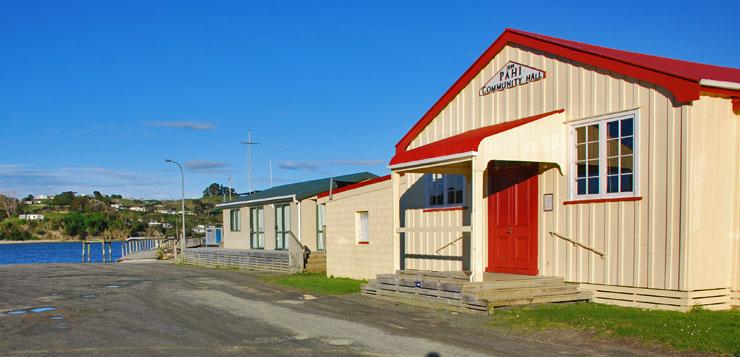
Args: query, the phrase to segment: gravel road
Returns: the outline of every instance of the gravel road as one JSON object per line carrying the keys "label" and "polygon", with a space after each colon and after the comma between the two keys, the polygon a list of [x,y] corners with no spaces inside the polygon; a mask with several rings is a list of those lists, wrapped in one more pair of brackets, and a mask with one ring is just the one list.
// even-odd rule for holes
{"label": "gravel road", "polygon": [[320,295],[314,300],[303,300],[301,292],[268,284],[261,280],[256,273],[170,265],[165,263],[149,264],[64,264],[0,266],[0,355],[62,355],[147,356],[169,355],[190,356],[237,355],[330,355],[457,356],[499,355],[513,356],[572,355],[641,355],[656,353],[637,346],[597,340],[576,332],[564,332],[536,334],[484,327],[487,317],[431,310],[355,295],[337,297]]}

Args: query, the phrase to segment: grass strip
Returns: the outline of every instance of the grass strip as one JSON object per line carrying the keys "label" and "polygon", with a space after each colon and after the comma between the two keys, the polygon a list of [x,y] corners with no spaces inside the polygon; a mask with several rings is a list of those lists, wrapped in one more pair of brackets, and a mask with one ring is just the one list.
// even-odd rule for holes
{"label": "grass strip", "polygon": [[368,282],[364,280],[357,280],[346,278],[340,278],[328,277],[321,273],[299,273],[290,275],[272,275],[264,276],[265,281],[277,284],[320,294],[333,295],[338,295],[358,293],[362,285]]}
{"label": "grass strip", "polygon": [[679,312],[638,309],[591,303],[580,303],[576,304],[547,305],[496,311],[490,322],[494,326],[506,326],[536,330],[564,328],[572,328],[590,331],[600,336],[613,336],[635,338],[643,342],[664,344],[680,351],[689,350],[721,353],[740,356],[740,311],[711,311],[696,309],[686,313]]}

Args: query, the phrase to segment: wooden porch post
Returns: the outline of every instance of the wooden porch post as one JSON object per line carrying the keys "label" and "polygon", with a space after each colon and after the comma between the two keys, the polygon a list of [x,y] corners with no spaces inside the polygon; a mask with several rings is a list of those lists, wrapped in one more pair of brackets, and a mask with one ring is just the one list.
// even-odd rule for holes
{"label": "wooden porch post", "polygon": [[486,259],[487,255],[485,238],[485,228],[486,220],[484,216],[485,209],[483,197],[484,193],[484,168],[479,168],[476,161],[479,159],[474,157],[472,166],[471,189],[471,263],[471,281],[482,282]]}
{"label": "wooden porch post", "polygon": [[401,175],[395,172],[392,172],[391,177],[393,196],[393,261],[394,271],[397,271],[401,269],[401,261],[400,232],[399,233],[400,225],[400,197],[401,199],[400,185]]}

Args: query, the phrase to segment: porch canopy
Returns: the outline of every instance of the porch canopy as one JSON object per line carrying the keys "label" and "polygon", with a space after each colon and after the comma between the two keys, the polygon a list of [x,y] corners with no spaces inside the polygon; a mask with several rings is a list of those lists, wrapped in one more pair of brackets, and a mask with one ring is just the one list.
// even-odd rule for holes
{"label": "porch canopy", "polygon": [[[471,161],[476,161],[477,170],[483,170],[490,160],[554,163],[559,166],[560,172],[564,175],[566,171],[567,148],[564,110],[561,109],[529,117],[475,129],[406,151],[397,153],[392,159],[388,167],[394,172],[438,172],[441,165],[446,173],[470,173]],[[477,156],[480,160],[471,160]]]}

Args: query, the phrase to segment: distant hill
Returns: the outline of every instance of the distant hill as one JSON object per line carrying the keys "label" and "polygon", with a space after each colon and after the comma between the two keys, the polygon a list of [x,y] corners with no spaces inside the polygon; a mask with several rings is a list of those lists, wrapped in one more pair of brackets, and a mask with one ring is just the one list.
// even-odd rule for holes
{"label": "distant hill", "polygon": [[[37,239],[58,240],[76,240],[96,238],[113,239],[123,239],[133,236],[178,236],[181,230],[180,200],[133,199],[115,195],[104,195],[97,191],[92,195],[79,195],[73,192],[63,192],[56,195],[34,197],[30,195],[22,200],[0,195],[0,240],[33,240]],[[187,236],[197,236],[192,229],[199,225],[221,225],[222,218],[220,210],[214,208],[215,204],[222,202],[223,197],[209,196],[198,199],[186,199],[185,203]]]}

